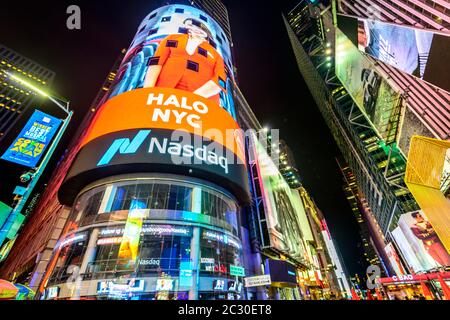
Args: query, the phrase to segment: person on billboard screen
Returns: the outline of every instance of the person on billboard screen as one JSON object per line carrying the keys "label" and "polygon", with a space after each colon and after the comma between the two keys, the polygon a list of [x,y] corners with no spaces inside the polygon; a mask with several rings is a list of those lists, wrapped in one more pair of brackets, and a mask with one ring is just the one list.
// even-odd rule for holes
{"label": "person on billboard screen", "polygon": [[213,43],[208,42],[213,37],[204,23],[192,18],[188,18],[183,22],[184,28],[186,33],[169,35],[162,40],[153,57],[149,59],[148,65],[149,65],[144,82],[144,88],[149,87],[158,87],[173,88],[192,92],[206,98],[210,99],[219,105],[220,103],[220,93],[225,92],[227,75],[224,60],[216,50]]}
{"label": "person on billboard screen", "polygon": [[358,20],[358,46],[360,50],[403,71],[418,77],[423,78],[423,77],[433,38],[433,33],[389,24],[370,20]]}
{"label": "person on billboard screen", "polygon": [[442,266],[450,266],[450,256],[433,228],[429,221],[426,221],[420,212],[414,212],[410,215],[415,219],[415,223],[411,226],[411,230],[416,237],[421,240],[428,254],[438,263]]}

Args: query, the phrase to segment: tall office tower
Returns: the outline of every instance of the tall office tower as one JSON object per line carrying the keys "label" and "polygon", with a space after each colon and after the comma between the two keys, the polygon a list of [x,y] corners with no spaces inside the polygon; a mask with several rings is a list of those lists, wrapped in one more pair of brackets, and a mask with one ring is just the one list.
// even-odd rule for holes
{"label": "tall office tower", "polygon": [[221,0],[188,0],[192,6],[197,7],[203,11],[209,14],[219,25],[223,30],[230,43],[232,42],[231,31],[229,20],[228,12],[226,7]]}
{"label": "tall office tower", "polygon": [[[30,181],[24,182],[23,175],[26,170],[36,166],[47,147],[47,139],[53,135],[59,120],[50,116],[59,108],[50,107],[41,94],[17,81],[18,78],[45,91],[48,90],[56,74],[48,69],[12,50],[0,44],[0,175],[2,179],[0,186],[0,239],[0,264],[4,260],[16,238],[17,233],[36,199],[37,192],[30,198],[22,212],[11,212],[23,196],[18,194],[17,190],[21,189],[23,191]],[[37,138],[31,133],[39,126],[47,129],[46,133]]]}
{"label": "tall office tower", "polygon": [[[364,212],[380,233],[373,234],[375,242],[388,245],[401,224],[408,235],[407,225],[413,229],[419,206],[405,182],[405,173],[408,166],[407,158],[414,135],[443,140],[448,140],[450,131],[450,99],[448,77],[450,54],[449,34],[443,21],[448,19],[444,1],[379,1],[331,1],[331,5],[325,7],[320,0],[313,5],[308,1],[300,1],[294,9],[287,14],[286,25],[300,70],[349,167],[355,175]],[[434,228],[445,234],[445,223],[436,211],[430,212],[429,219]],[[444,153],[437,177],[445,190],[444,178],[448,177],[448,163],[444,165]],[[389,272],[393,274],[392,264],[385,263]],[[437,259],[445,264],[446,258]],[[418,170],[418,166],[409,170]]]}
{"label": "tall office tower", "polygon": [[25,284],[36,291],[38,289],[47,268],[51,268],[50,262],[53,251],[64,226],[70,209],[60,203],[57,197],[57,192],[80,147],[81,138],[86,134],[86,130],[96,113],[97,109],[108,96],[110,88],[116,76],[119,65],[124,56],[125,50],[123,50],[104,82],[85,117],[74,136],[75,138],[68,147],[57,167],[53,173],[45,190],[40,198],[41,199],[14,244],[7,258],[2,264],[0,270],[0,278],[14,280],[14,282]]}
{"label": "tall office tower", "polygon": [[[275,151],[279,154],[279,165],[280,171],[285,179],[288,183],[291,188],[295,189],[301,187],[301,179],[299,171],[293,155],[292,151],[284,140],[281,139],[278,146]],[[277,147],[274,145],[272,145],[272,148]]]}
{"label": "tall office tower", "polygon": [[385,276],[386,274],[385,270],[379,256],[384,254],[384,247],[380,245],[380,251],[378,251],[370,232],[368,222],[364,216],[363,211],[361,202],[360,204],[358,187],[355,176],[348,166],[341,161],[337,161],[342,173],[344,182],[343,189],[359,227],[359,232],[362,243],[362,250],[364,257],[364,265],[365,269],[370,265],[374,265],[378,266]]}
{"label": "tall office tower", "polygon": [[350,288],[349,275],[347,270],[342,256],[337,246],[335,246],[333,238],[330,232],[326,221],[321,211],[317,210],[318,217],[321,223],[321,231],[327,252],[330,257],[338,283],[342,295],[347,297],[351,296]]}
{"label": "tall office tower", "polygon": [[304,289],[305,293],[307,299],[333,298],[337,299],[348,296],[349,292],[346,292],[345,284],[348,279],[342,279],[342,274],[340,274],[325,242],[323,231],[323,218],[320,211],[307,191],[304,187],[300,187],[298,190],[302,199],[308,221],[311,231],[312,239],[309,243],[308,251],[312,258],[312,263],[309,269],[301,274],[303,280],[301,285]]}
{"label": "tall office tower", "polygon": [[[44,283],[43,299],[240,299],[244,298],[243,279],[245,272],[242,255],[240,208],[249,202],[249,197],[243,138],[236,121],[233,94],[234,76],[230,44],[221,27],[209,14],[194,7],[179,4],[160,7],[149,14],[142,22],[120,66],[110,95],[91,122],[76,157],[58,192],[61,203],[71,207],[65,228],[55,248],[52,263]],[[70,273],[77,281],[66,284]]]}
{"label": "tall office tower", "polygon": [[15,126],[17,122],[22,116],[27,117],[34,108],[42,103],[42,98],[31,90],[28,90],[22,87],[15,82],[11,82],[9,78],[5,72],[18,74],[31,83],[35,84],[41,88],[49,88],[54,77],[55,73],[33,61],[10,49],[0,44],[0,148],[2,147],[4,140],[8,140],[7,136],[11,129]]}

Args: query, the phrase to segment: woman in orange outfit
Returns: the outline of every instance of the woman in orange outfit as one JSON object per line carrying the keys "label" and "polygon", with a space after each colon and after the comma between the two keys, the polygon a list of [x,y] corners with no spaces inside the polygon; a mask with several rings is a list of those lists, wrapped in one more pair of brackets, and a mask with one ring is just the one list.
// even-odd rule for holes
{"label": "woman in orange outfit", "polygon": [[187,29],[187,34],[175,34],[167,36],[160,44],[153,57],[149,59],[149,65],[144,82],[144,87],[157,87],[174,88],[188,91],[212,100],[218,104],[220,103],[219,93],[225,90],[226,76],[225,65],[223,59],[215,49],[208,41],[211,36],[209,31],[204,24],[196,20],[189,18],[184,21],[185,28]]}

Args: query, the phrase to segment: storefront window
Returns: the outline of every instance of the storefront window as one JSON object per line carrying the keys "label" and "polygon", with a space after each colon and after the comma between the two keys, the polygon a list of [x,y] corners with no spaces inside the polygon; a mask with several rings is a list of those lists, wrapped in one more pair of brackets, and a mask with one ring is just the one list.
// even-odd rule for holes
{"label": "storefront window", "polygon": [[[204,186],[198,186],[187,183],[179,183],[172,181],[163,183],[156,180],[152,183],[138,181],[130,182],[119,182],[112,184],[106,184],[92,189],[84,193],[77,199],[75,209],[72,215],[72,220],[76,221],[80,227],[98,222],[119,221],[128,219],[127,212],[134,201],[142,204],[139,208],[149,210],[148,219],[153,215],[164,215],[162,209],[166,211],[167,219],[176,220],[183,220],[183,213],[191,213],[190,218],[195,221],[205,221],[209,224],[221,226],[226,225],[228,229],[235,234],[239,233],[238,229],[237,208],[234,201],[228,196],[214,189]],[[201,219],[207,216],[209,220]],[[194,214],[200,215],[197,219]]]}
{"label": "storefront window", "polygon": [[[66,245],[59,253],[57,266],[53,271],[49,285],[63,285],[70,274],[70,265],[84,268],[80,272],[81,281],[90,281],[84,288],[90,292],[80,294],[101,299],[187,299],[191,294],[201,299],[241,299],[242,279],[230,273],[230,266],[242,267],[242,246],[239,239],[239,223],[236,202],[225,193],[208,186],[173,180],[155,179],[118,182],[98,186],[87,191],[78,197],[69,221],[72,231],[67,235],[66,240],[78,234],[80,240]],[[61,295],[71,295],[62,286]],[[126,292],[116,292],[118,288],[128,288]],[[133,282],[137,287],[130,287]]]}

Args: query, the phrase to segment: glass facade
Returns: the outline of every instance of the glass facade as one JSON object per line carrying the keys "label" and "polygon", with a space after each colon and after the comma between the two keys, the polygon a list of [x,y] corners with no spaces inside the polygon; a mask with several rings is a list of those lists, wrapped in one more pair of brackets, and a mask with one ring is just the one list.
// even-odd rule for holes
{"label": "glass facade", "polygon": [[242,248],[237,204],[233,198],[224,191],[214,186],[201,182],[185,182],[183,178],[174,176],[166,177],[162,176],[143,178],[122,179],[116,176],[111,183],[98,183],[87,188],[78,196],[69,218],[66,236],[57,244],[55,268],[47,284],[43,299],[66,299],[70,298],[93,299],[237,299],[243,298],[242,277],[235,274],[236,269],[243,270]]}

